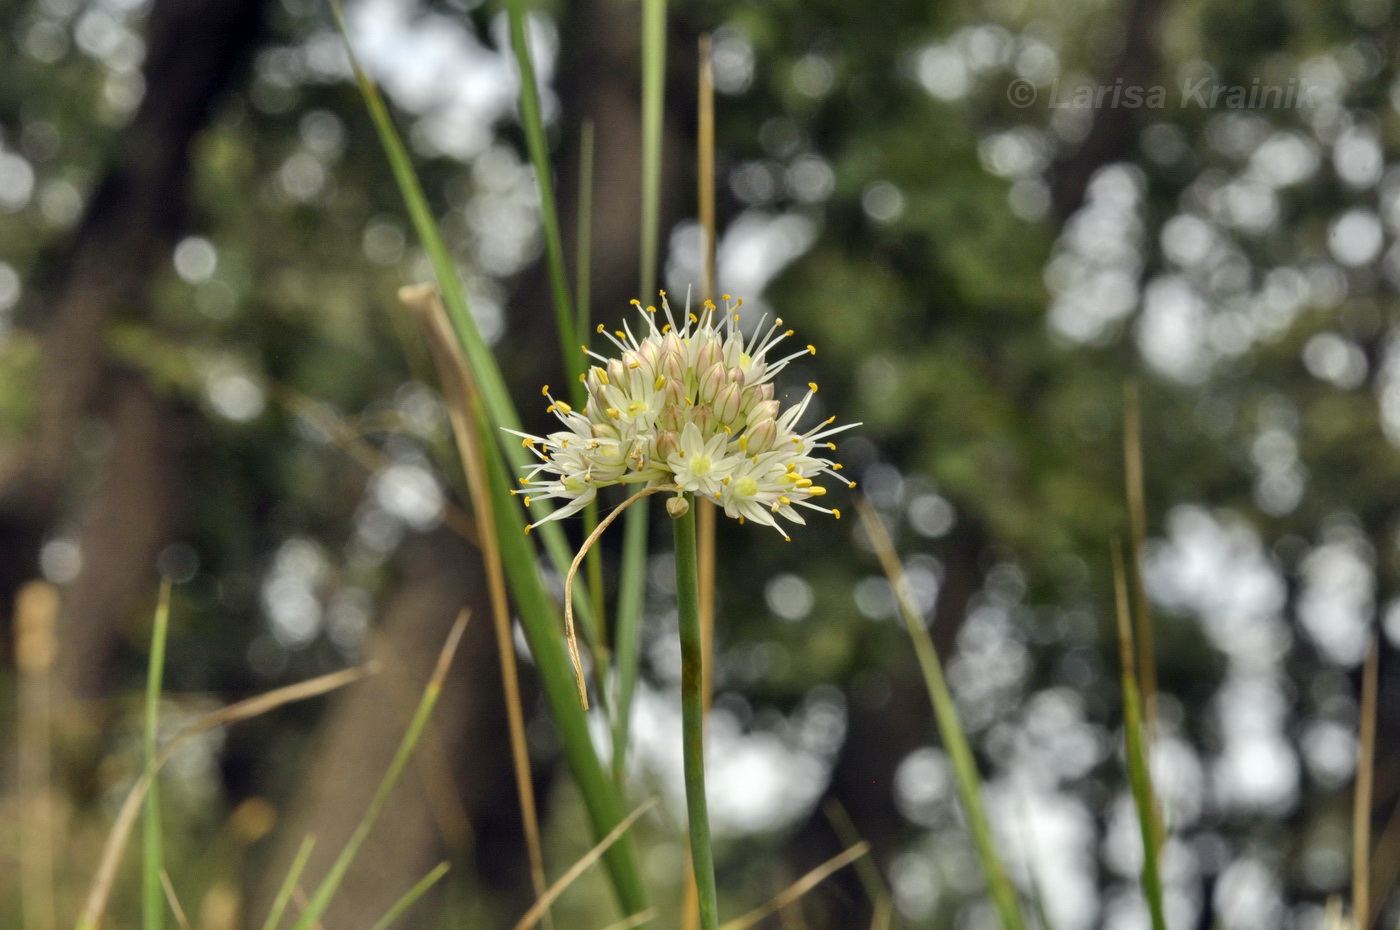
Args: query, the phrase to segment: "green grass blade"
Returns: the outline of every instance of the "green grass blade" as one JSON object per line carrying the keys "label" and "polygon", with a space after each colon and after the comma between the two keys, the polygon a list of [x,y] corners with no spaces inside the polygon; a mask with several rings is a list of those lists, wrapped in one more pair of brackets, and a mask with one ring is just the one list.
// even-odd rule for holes
{"label": "green grass blade", "polygon": [[616,673],[616,690],[613,708],[612,765],[614,779],[620,784],[624,776],[630,729],[630,710],[638,674],[648,538],[649,501],[640,501],[624,515],[624,535],[619,585],[614,657]]}
{"label": "green grass blade", "polygon": [[[624,819],[625,811],[619,789],[607,775],[592,742],[584,711],[577,697],[573,672],[566,651],[554,603],[540,584],[533,550],[524,534],[519,508],[512,506],[504,465],[498,455],[487,456],[500,530],[500,550],[525,636],[538,672],[573,776],[579,787],[595,836],[604,837]],[[604,856],[605,865],[623,911],[630,914],[646,910],[646,898],[635,848],[630,836],[623,836]]]}
{"label": "green grass blade", "polygon": [[465,612],[458,620],[450,633],[405,734],[399,745],[364,814],[295,925],[295,930],[310,930],[321,918],[382,810],[399,777],[411,758],[413,752],[427,725],[441,692],[443,683],[465,627],[467,616]]}
{"label": "green grass blade", "polygon": [[[494,432],[487,444],[501,448],[514,470],[530,464],[529,458],[518,441],[499,428],[521,429],[521,424],[496,360],[477,328],[453,260],[432,213],[409,154],[396,129],[382,95],[359,64],[350,41],[339,3],[332,0],[332,6],[356,79],[408,213],[437,277],[440,293],[474,377]],[[573,557],[562,529],[556,521],[539,527],[541,541],[557,572],[565,574]],[[586,585],[576,585],[576,611],[585,630],[591,632],[596,624]]]}
{"label": "green grass blade", "polygon": [[381,919],[374,924],[371,930],[385,930],[406,911],[449,871],[450,867],[449,863],[442,862],[426,875],[398,900]]}
{"label": "green grass blade", "polygon": [[1159,860],[1160,844],[1157,808],[1147,756],[1141,699],[1134,664],[1132,629],[1126,582],[1121,551],[1115,546],[1113,550],[1115,591],[1121,664],[1127,768],[1142,835],[1144,861],[1141,879],[1154,930],[1166,930],[1164,899]]}
{"label": "green grass blade", "polygon": [[[144,808],[143,823],[142,908],[144,930],[163,930],[166,904],[161,879],[163,864],[162,833],[158,791],[158,777],[153,774]],[[169,621],[171,588],[168,580],[162,584],[154,620],[148,668],[144,715],[144,748],[146,769],[154,773],[158,748],[159,703],[162,689]]]}
{"label": "green grass blade", "polygon": [[575,406],[582,407],[584,391],[576,376],[583,370],[564,257],[546,135],[542,115],[538,87],[528,40],[523,0],[510,0],[508,11],[510,37],[521,78],[520,113],[529,155],[535,171],[540,197],[541,218],[545,238],[547,262],[564,369],[569,376],[569,387]]}
{"label": "green grass blade", "polygon": [[591,119],[585,119],[582,124],[580,143],[580,164],[576,267],[576,285],[577,333],[587,334],[591,328],[591,262],[594,138],[594,128]]}
{"label": "green grass blade", "polygon": [[303,840],[285,877],[277,892],[263,926],[263,930],[276,930],[295,890],[315,844],[314,838],[308,835]]}
{"label": "green grass blade", "polygon": [[980,778],[973,753],[962,726],[938,656],[887,532],[869,503],[862,498],[858,505],[865,528],[891,584],[902,617],[911,638],[932,704],[944,746],[950,758],[968,826],[978,854],[990,896],[1004,930],[1025,930],[1019,895],[1010,880],[995,843],[982,799]]}

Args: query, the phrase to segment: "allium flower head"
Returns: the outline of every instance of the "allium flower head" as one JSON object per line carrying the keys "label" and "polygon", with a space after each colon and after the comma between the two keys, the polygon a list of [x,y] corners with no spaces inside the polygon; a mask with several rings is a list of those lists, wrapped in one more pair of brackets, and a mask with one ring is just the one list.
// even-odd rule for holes
{"label": "allium flower head", "polygon": [[538,500],[557,499],[566,503],[539,523],[572,515],[595,499],[598,489],[616,484],[691,492],[717,502],[730,517],[771,526],[788,539],[777,518],[805,524],[799,507],[840,517],[840,512],[814,503],[827,492],[817,481],[825,475],[855,487],[838,473],[841,467],[826,456],[836,448],[829,437],[858,423],[832,427],[834,417],[800,433],[796,428],[818,387],[812,382],[802,400],[784,410],[774,395],[773,378],[796,358],[817,352],[811,344],[784,356],[778,349],[794,335],[780,320],[761,319],[753,335],[744,336],[739,327],[741,300],[734,302],[725,294],[723,310],[708,300],[698,315],[688,312],[678,326],[662,291],[661,311],[634,300],[645,323],[639,338],[625,321],[621,330],[596,329],[617,349],[612,358],[583,349],[596,362],[581,378],[587,390],[587,406],[580,412],[543,389],[551,411],[565,427],[542,437],[515,432],[539,460],[520,481],[527,506]]}

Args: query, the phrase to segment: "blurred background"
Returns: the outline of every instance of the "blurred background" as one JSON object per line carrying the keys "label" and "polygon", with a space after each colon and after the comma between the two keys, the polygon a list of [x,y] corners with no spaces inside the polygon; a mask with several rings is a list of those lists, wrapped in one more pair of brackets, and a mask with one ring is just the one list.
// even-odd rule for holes
{"label": "blurred background", "polygon": [[[1348,888],[1360,665],[1374,631],[1382,648],[1372,881],[1382,927],[1398,919],[1388,893],[1400,871],[1400,722],[1393,660],[1400,641],[1400,245],[1396,15],[1388,0],[1320,4],[1183,0],[788,3],[683,0],[669,5],[662,280],[674,296],[699,279],[695,144],[697,37],[711,33],[718,114],[718,287],[785,318],[820,354],[789,370],[792,384],[821,381],[821,414],[864,422],[838,453],[893,532],[981,760],[998,835],[1022,887],[1038,884],[1059,930],[1146,928],[1137,876],[1142,852],[1123,769],[1108,545],[1128,533],[1122,454],[1126,383],[1139,388],[1148,520],[1144,572],[1156,619],[1161,731],[1153,759],[1170,829],[1165,875],[1172,928],[1321,928],[1325,899]],[[116,807],[141,769],[141,693],[158,581],[175,585],[163,725],[171,731],[224,702],[376,657],[386,672],[352,689],[204,737],[171,762],[163,792],[172,883],[199,927],[258,927],[302,835],[317,835],[308,887],[352,828],[397,743],[434,656],[460,606],[477,610],[431,732],[325,923],[332,930],[363,929],[438,860],[455,869],[404,927],[508,927],[532,900],[478,551],[465,541],[460,472],[421,336],[393,296],[399,285],[430,279],[325,4],[314,0],[0,0],[0,811],[0,924],[19,927],[20,862],[45,842],[55,858],[56,925],[71,924]],[[993,924],[922,684],[886,582],[856,520],[810,527],[782,546],[772,532],[722,521],[710,788],[724,913],[743,913],[843,847],[824,810],[839,801],[890,884],[902,927],[977,930]],[[534,184],[516,113],[518,82],[498,5],[470,0],[348,0],[349,29],[368,70],[383,86],[520,408],[544,426],[538,384],[560,379]],[[531,15],[569,255],[574,255],[582,122],[595,126],[594,319],[620,320],[639,283],[640,5],[632,0],[562,0]],[[629,781],[632,800],[662,794],[638,835],[662,926],[676,926],[684,869],[674,598],[667,534],[657,525]],[[523,695],[551,875],[560,873],[592,843],[527,659]],[[847,870],[766,925],[815,930],[869,925],[870,899]],[[555,908],[556,927],[603,927],[618,917],[596,873]],[[136,871],[122,871],[109,926],[136,926]],[[36,578],[60,593],[51,655],[39,621],[47,611]]]}

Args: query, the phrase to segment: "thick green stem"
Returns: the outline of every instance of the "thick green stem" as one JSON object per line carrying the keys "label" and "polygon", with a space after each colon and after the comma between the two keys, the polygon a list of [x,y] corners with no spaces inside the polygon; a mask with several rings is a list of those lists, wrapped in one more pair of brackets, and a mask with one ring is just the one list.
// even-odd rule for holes
{"label": "thick green stem", "polygon": [[696,884],[701,930],[718,930],[717,897],[705,791],[703,752],[704,727],[703,661],[698,588],[695,507],[692,495],[686,494],[689,507],[684,515],[674,520],[676,581],[682,665],[681,693],[683,722],[684,773],[686,790],[691,852]]}

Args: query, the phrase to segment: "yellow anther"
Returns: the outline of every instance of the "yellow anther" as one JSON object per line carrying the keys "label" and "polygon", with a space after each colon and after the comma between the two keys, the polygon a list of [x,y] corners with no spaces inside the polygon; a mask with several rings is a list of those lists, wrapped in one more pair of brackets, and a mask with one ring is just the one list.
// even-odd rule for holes
{"label": "yellow anther", "polygon": [[649,313],[655,314],[657,311],[655,306],[648,305],[646,309]]}
{"label": "yellow anther", "polygon": [[599,367],[595,367],[595,371],[597,372],[600,382],[606,385],[610,384],[610,380],[605,369]]}
{"label": "yellow anther", "polygon": [[839,463],[832,463],[832,469],[837,471],[842,470],[844,466]]}
{"label": "yellow anther", "polygon": [[641,307],[641,303],[639,299],[634,298],[629,301],[631,305]]}
{"label": "yellow anther", "polygon": [[854,489],[857,485],[856,481],[852,481],[848,483],[848,488]]}
{"label": "yellow anther", "polygon": [[735,312],[732,316],[732,317],[735,322],[738,322],[740,319],[740,314],[736,313]]}
{"label": "yellow anther", "polygon": [[613,332],[615,336],[620,339],[625,339],[626,335],[624,331],[618,330]]}
{"label": "yellow anther", "polygon": [[740,436],[738,443],[740,451],[747,451],[748,438],[747,434],[745,434]]}
{"label": "yellow anther", "polygon": [[731,476],[726,476],[721,483],[725,486],[729,484],[731,480]]}
{"label": "yellow anther", "polygon": [[662,290],[659,290],[659,296],[664,297],[662,298],[666,297],[666,291]]}
{"label": "yellow anther", "polygon": [[807,347],[809,354],[813,355],[817,354],[815,346],[810,343]]}
{"label": "yellow anther", "polygon": [[556,410],[556,404],[551,403],[546,409],[546,413],[554,413]]}
{"label": "yellow anther", "polygon": [[524,499],[525,506],[529,507],[532,503],[532,499],[530,495],[526,495]]}
{"label": "yellow anther", "polygon": [[522,439],[522,448],[534,448],[534,443],[533,438],[526,438]]}
{"label": "yellow anther", "polygon": [[664,335],[668,333],[671,328],[671,324],[667,323],[661,328],[660,333]]}
{"label": "yellow anther", "polygon": [[742,307],[744,299],[742,297],[738,299],[736,303],[736,307]]}
{"label": "yellow anther", "polygon": [[518,490],[514,489],[510,489],[508,493],[512,496],[516,496],[519,493]]}
{"label": "yellow anther", "polygon": [[602,335],[605,331],[605,325],[600,323],[596,328],[595,332]]}
{"label": "yellow anther", "polygon": [[571,405],[563,401],[556,401],[553,405],[555,407],[564,414],[569,414],[573,411]]}
{"label": "yellow anther", "polygon": [[689,313],[688,315],[691,322],[698,324],[699,321],[697,316],[693,313]]}
{"label": "yellow anther", "polygon": [[524,529],[525,535],[529,535],[530,532],[533,527],[533,524],[527,524]]}
{"label": "yellow anther", "polygon": [[580,347],[582,352],[586,354],[590,353],[589,352],[589,348],[585,345],[581,345]]}
{"label": "yellow anther", "polygon": [[639,402],[634,402],[628,405],[628,412],[634,415],[640,410],[641,406]]}
{"label": "yellow anther", "polygon": [[616,420],[620,418],[620,412],[615,408],[607,408],[605,412],[610,417]]}
{"label": "yellow anther", "polygon": [[776,318],[774,324],[776,326],[782,326],[784,321],[780,318]]}
{"label": "yellow anther", "polygon": [[548,396],[550,390],[549,385],[545,384],[541,389],[541,396]]}
{"label": "yellow anther", "polygon": [[833,508],[832,512],[834,516],[837,520],[841,519],[841,513],[839,509]]}
{"label": "yellow anther", "polygon": [[796,332],[790,329],[785,331],[784,336],[791,337]]}
{"label": "yellow anther", "polygon": [[742,527],[746,523],[744,515],[740,515],[739,518],[739,522]]}
{"label": "yellow anther", "polygon": [[827,489],[820,486],[813,486],[807,489],[810,496],[818,497],[827,494]]}
{"label": "yellow anther", "polygon": [[809,382],[808,385],[809,389],[814,393],[818,391],[818,385],[814,382]]}
{"label": "yellow anther", "polygon": [[723,294],[722,296],[722,300],[727,301],[729,301],[732,297],[728,294]]}
{"label": "yellow anther", "polygon": [[837,447],[835,443],[829,442],[824,445],[830,450],[835,451]]}
{"label": "yellow anther", "polygon": [[[799,488],[812,488],[813,484],[813,480],[806,478],[797,478],[794,485]],[[812,493],[816,494],[819,489],[813,489]]]}
{"label": "yellow anther", "polygon": [[527,478],[519,478],[518,480],[521,485],[527,486],[530,484],[530,480]]}
{"label": "yellow anther", "polygon": [[688,397],[684,397],[686,403],[691,406],[694,406],[694,402],[692,398]]}
{"label": "yellow anther", "polygon": [[658,375],[654,382],[654,390],[659,390],[663,389],[666,383],[666,380],[664,376]]}
{"label": "yellow anther", "polygon": [[732,435],[732,429],[728,426],[722,426],[723,431],[728,435]]}
{"label": "yellow anther", "polygon": [[640,362],[632,362],[629,366],[629,370],[635,370],[641,367]]}
{"label": "yellow anther", "polygon": [[586,383],[586,376],[581,372],[577,380],[581,383]]}

